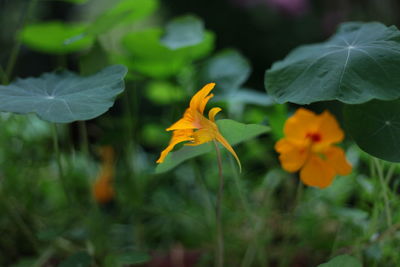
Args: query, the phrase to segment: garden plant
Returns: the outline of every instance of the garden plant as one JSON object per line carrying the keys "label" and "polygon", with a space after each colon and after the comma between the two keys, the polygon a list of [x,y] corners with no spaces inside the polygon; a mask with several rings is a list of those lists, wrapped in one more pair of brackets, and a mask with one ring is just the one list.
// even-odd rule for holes
{"label": "garden plant", "polygon": [[[396,26],[395,16],[380,20],[362,16],[339,19],[320,38],[291,41],[287,23],[306,25],[300,32],[302,36],[319,27],[318,23],[305,23],[314,10],[323,10],[316,1],[238,0],[216,1],[213,5],[226,8],[226,13],[220,10],[217,17],[178,11],[186,4],[176,0],[20,0],[16,1],[0,0],[0,123],[0,266],[100,266],[243,266],[317,266],[321,267],[400,266],[400,144],[400,31]],[[230,13],[250,14],[262,29],[270,27],[286,33],[287,49],[275,57],[273,51],[259,49],[257,37],[245,40],[257,56],[247,59],[238,44],[219,42],[218,38],[235,25],[221,23]],[[252,73],[252,62],[263,53],[274,59],[257,65]],[[209,26],[214,19],[223,25],[220,32]],[[277,41],[272,33],[266,42],[270,45]],[[389,0],[381,2],[390,15]],[[263,9],[268,16],[260,16]]]}

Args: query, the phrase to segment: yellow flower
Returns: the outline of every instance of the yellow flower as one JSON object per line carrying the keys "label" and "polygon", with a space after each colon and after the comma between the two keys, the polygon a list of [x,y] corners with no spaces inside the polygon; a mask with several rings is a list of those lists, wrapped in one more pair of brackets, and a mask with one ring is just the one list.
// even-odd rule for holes
{"label": "yellow flower", "polygon": [[287,120],[284,127],[285,138],[278,141],[275,146],[275,150],[280,154],[279,158],[283,169],[289,172],[295,172],[300,170],[300,177],[304,184],[321,188],[325,188],[331,184],[336,174],[342,175],[346,175],[350,173],[352,168],[345,157],[344,151],[340,148],[333,145],[340,142],[344,139],[344,134],[334,117],[327,111],[319,115],[303,108],[299,108],[294,115]]}
{"label": "yellow flower", "polygon": [[102,160],[102,164],[101,169],[97,177],[92,189],[93,196],[97,203],[103,204],[109,202],[114,198],[115,192],[112,184],[114,176],[114,149],[110,146],[105,146],[100,148],[100,152]]}
{"label": "yellow flower", "polygon": [[208,120],[203,114],[206,104],[214,96],[210,93],[216,83],[209,83],[196,93],[192,98],[189,106],[186,110],[182,118],[165,130],[174,132],[167,148],[162,151],[157,163],[162,163],[167,155],[178,143],[187,142],[185,145],[198,145],[215,140],[222,144],[235,158],[241,170],[240,160],[233,149],[223,136],[221,135],[215,122],[215,116],[222,108],[216,107],[211,109],[208,114]]}

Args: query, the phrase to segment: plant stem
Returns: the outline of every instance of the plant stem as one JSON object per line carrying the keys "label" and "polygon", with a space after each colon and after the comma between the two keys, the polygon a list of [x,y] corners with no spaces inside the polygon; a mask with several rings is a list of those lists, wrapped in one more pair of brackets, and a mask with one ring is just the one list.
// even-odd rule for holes
{"label": "plant stem", "polygon": [[222,267],[224,263],[224,242],[223,238],[222,215],[222,204],[224,188],[224,178],[222,172],[222,160],[220,150],[216,141],[215,140],[213,141],[215,148],[216,151],[218,162],[219,188],[218,190],[216,206],[216,220],[217,240],[216,255],[216,259],[215,266],[220,267]]}
{"label": "plant stem", "polygon": [[387,185],[385,182],[385,178],[382,164],[381,163],[377,158],[374,158],[374,162],[376,166],[377,172],[377,176],[378,176],[381,188],[385,206],[385,210],[387,223],[388,227],[391,227],[392,223],[392,217],[390,208],[390,204],[388,194],[388,190]]}
{"label": "plant stem", "polygon": [[66,182],[62,166],[58,138],[57,127],[56,123],[52,123],[52,127],[53,145],[54,151],[56,155],[56,159],[59,173],[59,177],[64,191],[66,197],[69,202],[71,202],[71,199],[67,189]]}
{"label": "plant stem", "polygon": [[[17,40],[12,48],[8,62],[3,75],[2,82],[4,84],[8,84],[9,82],[17,60],[21,46],[21,38],[16,38],[16,41]],[[19,30],[23,28],[25,25],[32,12],[38,0],[31,0],[28,5],[26,9],[26,11],[22,16],[22,21],[20,25],[20,29]]]}
{"label": "plant stem", "polygon": [[89,155],[89,147],[88,136],[87,129],[85,121],[79,121],[78,124],[79,124],[79,128],[81,143],[81,149],[83,153],[87,156]]}

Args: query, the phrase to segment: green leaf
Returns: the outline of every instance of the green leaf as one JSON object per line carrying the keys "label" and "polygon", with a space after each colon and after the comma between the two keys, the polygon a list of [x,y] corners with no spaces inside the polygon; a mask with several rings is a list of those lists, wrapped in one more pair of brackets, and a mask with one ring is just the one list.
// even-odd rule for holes
{"label": "green leaf", "polygon": [[[223,119],[216,122],[221,133],[232,146],[262,134],[269,132],[270,128],[266,126],[257,124],[244,124],[231,120],[227,119]],[[170,152],[165,159],[163,163],[157,165],[155,173],[162,173],[170,170],[181,163],[191,158],[207,153],[211,151],[212,147],[210,143],[206,143],[198,146],[185,146],[179,150],[174,152]]]}
{"label": "green leaf", "polygon": [[97,35],[106,32],[111,29],[121,24],[134,22],[144,18],[153,13],[158,7],[158,0],[120,0],[118,3],[96,19],[89,27],[86,32],[91,35]]}
{"label": "green leaf", "polygon": [[205,32],[204,31],[204,25],[201,19],[195,16],[188,15],[180,17],[174,19],[167,24],[165,34],[161,39],[161,43],[173,50],[178,49],[183,47],[192,46],[200,43],[203,41]]}
{"label": "green leaf", "polygon": [[149,255],[147,253],[141,252],[127,252],[129,253],[111,254],[106,257],[105,264],[106,267],[110,266],[115,267],[121,267],[134,264],[142,264],[147,262],[151,259]]}
{"label": "green leaf", "polygon": [[395,26],[387,27],[380,23],[359,23],[352,22],[342,24],[339,28],[337,33],[324,43],[302,46],[294,50],[282,61],[273,64],[272,68],[266,71],[265,84],[266,89],[279,103],[290,102],[301,104],[307,104],[318,101],[337,100],[350,104],[356,104],[366,102],[372,99],[393,100],[400,97],[400,74],[400,33]]}
{"label": "green leaf", "polygon": [[69,2],[77,4],[82,4],[87,2],[89,0],[63,0],[61,1]]}
{"label": "green leaf", "polygon": [[390,101],[384,101],[374,100],[367,103],[356,105],[346,105],[344,109],[345,126],[359,147],[366,152],[376,157],[389,161],[400,162],[400,114],[399,110],[400,104],[400,100]]}
{"label": "green leaf", "polygon": [[210,53],[213,48],[214,40],[214,35],[206,31],[204,40],[200,43],[196,45],[173,50],[166,47],[159,42],[162,35],[162,30],[159,28],[153,28],[142,31],[136,32],[126,35],[123,39],[123,44],[128,54],[125,59],[124,63],[128,65],[130,69],[134,70],[142,74],[157,78],[165,78],[177,74],[185,66],[192,61],[203,57]]}
{"label": "green leaf", "polygon": [[53,21],[51,22],[47,22],[28,25],[20,33],[19,37],[22,43],[34,50],[47,53],[62,54],[83,50],[89,48],[93,42],[93,37],[83,35],[87,27],[85,24],[69,24],[57,21]]}
{"label": "green leaf", "polygon": [[362,267],[362,265],[358,259],[352,256],[346,255],[339,255],[341,256],[337,256],[328,262],[323,264],[318,265],[318,267]]}
{"label": "green leaf", "polygon": [[106,68],[94,75],[87,77],[81,77],[69,71],[65,71],[58,73],[46,73],[37,78],[33,78],[19,79],[7,86],[0,86],[0,111],[19,113],[23,114],[28,113],[36,113],[40,118],[51,122],[66,123],[78,120],[86,120],[94,118],[104,113],[113,105],[115,97],[124,90],[124,77],[127,71],[125,67],[121,65],[115,65]]}
{"label": "green leaf", "polygon": [[59,266],[62,267],[82,267],[91,266],[91,264],[92,260],[90,255],[85,252],[79,252],[77,253],[76,253],[67,258],[66,260],[61,262]]}
{"label": "green leaf", "polygon": [[250,74],[251,70],[250,64],[247,59],[236,50],[226,50],[219,53],[212,58],[207,61],[201,70],[200,75],[200,80],[204,83],[210,82],[214,82],[225,91],[233,91],[238,89],[248,78]]}

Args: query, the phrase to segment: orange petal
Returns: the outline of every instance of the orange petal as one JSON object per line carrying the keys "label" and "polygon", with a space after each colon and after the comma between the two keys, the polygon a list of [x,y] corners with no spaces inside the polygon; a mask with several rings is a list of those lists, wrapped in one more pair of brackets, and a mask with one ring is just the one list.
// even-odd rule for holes
{"label": "orange petal", "polygon": [[210,83],[206,85],[193,96],[190,102],[190,109],[196,110],[202,114],[203,114],[204,109],[208,101],[212,96],[207,97],[216,84],[214,83]]}
{"label": "orange petal", "polygon": [[240,173],[242,169],[241,163],[237,155],[226,139],[218,132],[216,134],[216,140],[222,144],[234,157],[237,162],[239,168]]}
{"label": "orange petal", "polygon": [[211,121],[214,122],[215,122],[215,118],[216,114],[220,112],[222,109],[218,107],[213,107],[215,108],[212,108],[209,112],[208,116]]}
{"label": "orange petal", "polygon": [[160,156],[156,163],[162,163],[168,154],[174,147],[176,145],[179,143],[186,141],[192,141],[194,140],[192,136],[193,134],[193,130],[177,130],[173,132],[173,135],[167,148],[162,151]]}
{"label": "orange petal", "polygon": [[330,144],[335,143],[341,142],[344,138],[344,134],[337,121],[333,115],[328,111],[324,111],[320,116],[320,122],[318,131],[321,135],[321,142]]}
{"label": "orange petal", "polygon": [[319,119],[317,115],[311,111],[303,108],[299,108],[292,117],[287,120],[284,127],[284,131],[285,137],[290,139],[297,140],[304,140],[308,133],[313,132],[317,132],[319,124]]}
{"label": "orange petal", "polygon": [[346,160],[344,151],[340,148],[335,146],[331,146],[323,153],[325,154],[327,163],[331,165],[335,170],[337,174],[342,175],[347,175],[351,173],[352,167],[348,161]]}
{"label": "orange petal", "polygon": [[308,155],[309,155],[309,150],[304,146],[300,146],[292,142],[287,139],[280,139],[275,145],[275,150],[280,154],[279,159],[283,168],[284,169],[289,172],[295,172],[299,170],[304,164]]}
{"label": "orange petal", "polygon": [[315,155],[310,155],[304,166],[300,172],[300,177],[304,184],[311,186],[322,188],[325,188],[331,184],[333,180],[335,175],[335,171],[333,167],[328,163],[319,157]]}
{"label": "orange petal", "polygon": [[215,137],[215,133],[211,130],[207,128],[203,128],[193,133],[194,140],[193,143],[186,144],[189,145],[199,145],[208,142],[212,141]]}
{"label": "orange petal", "polygon": [[176,130],[195,129],[199,127],[195,124],[196,119],[192,111],[188,108],[185,112],[183,117],[176,122],[168,128],[166,129],[167,131]]}

